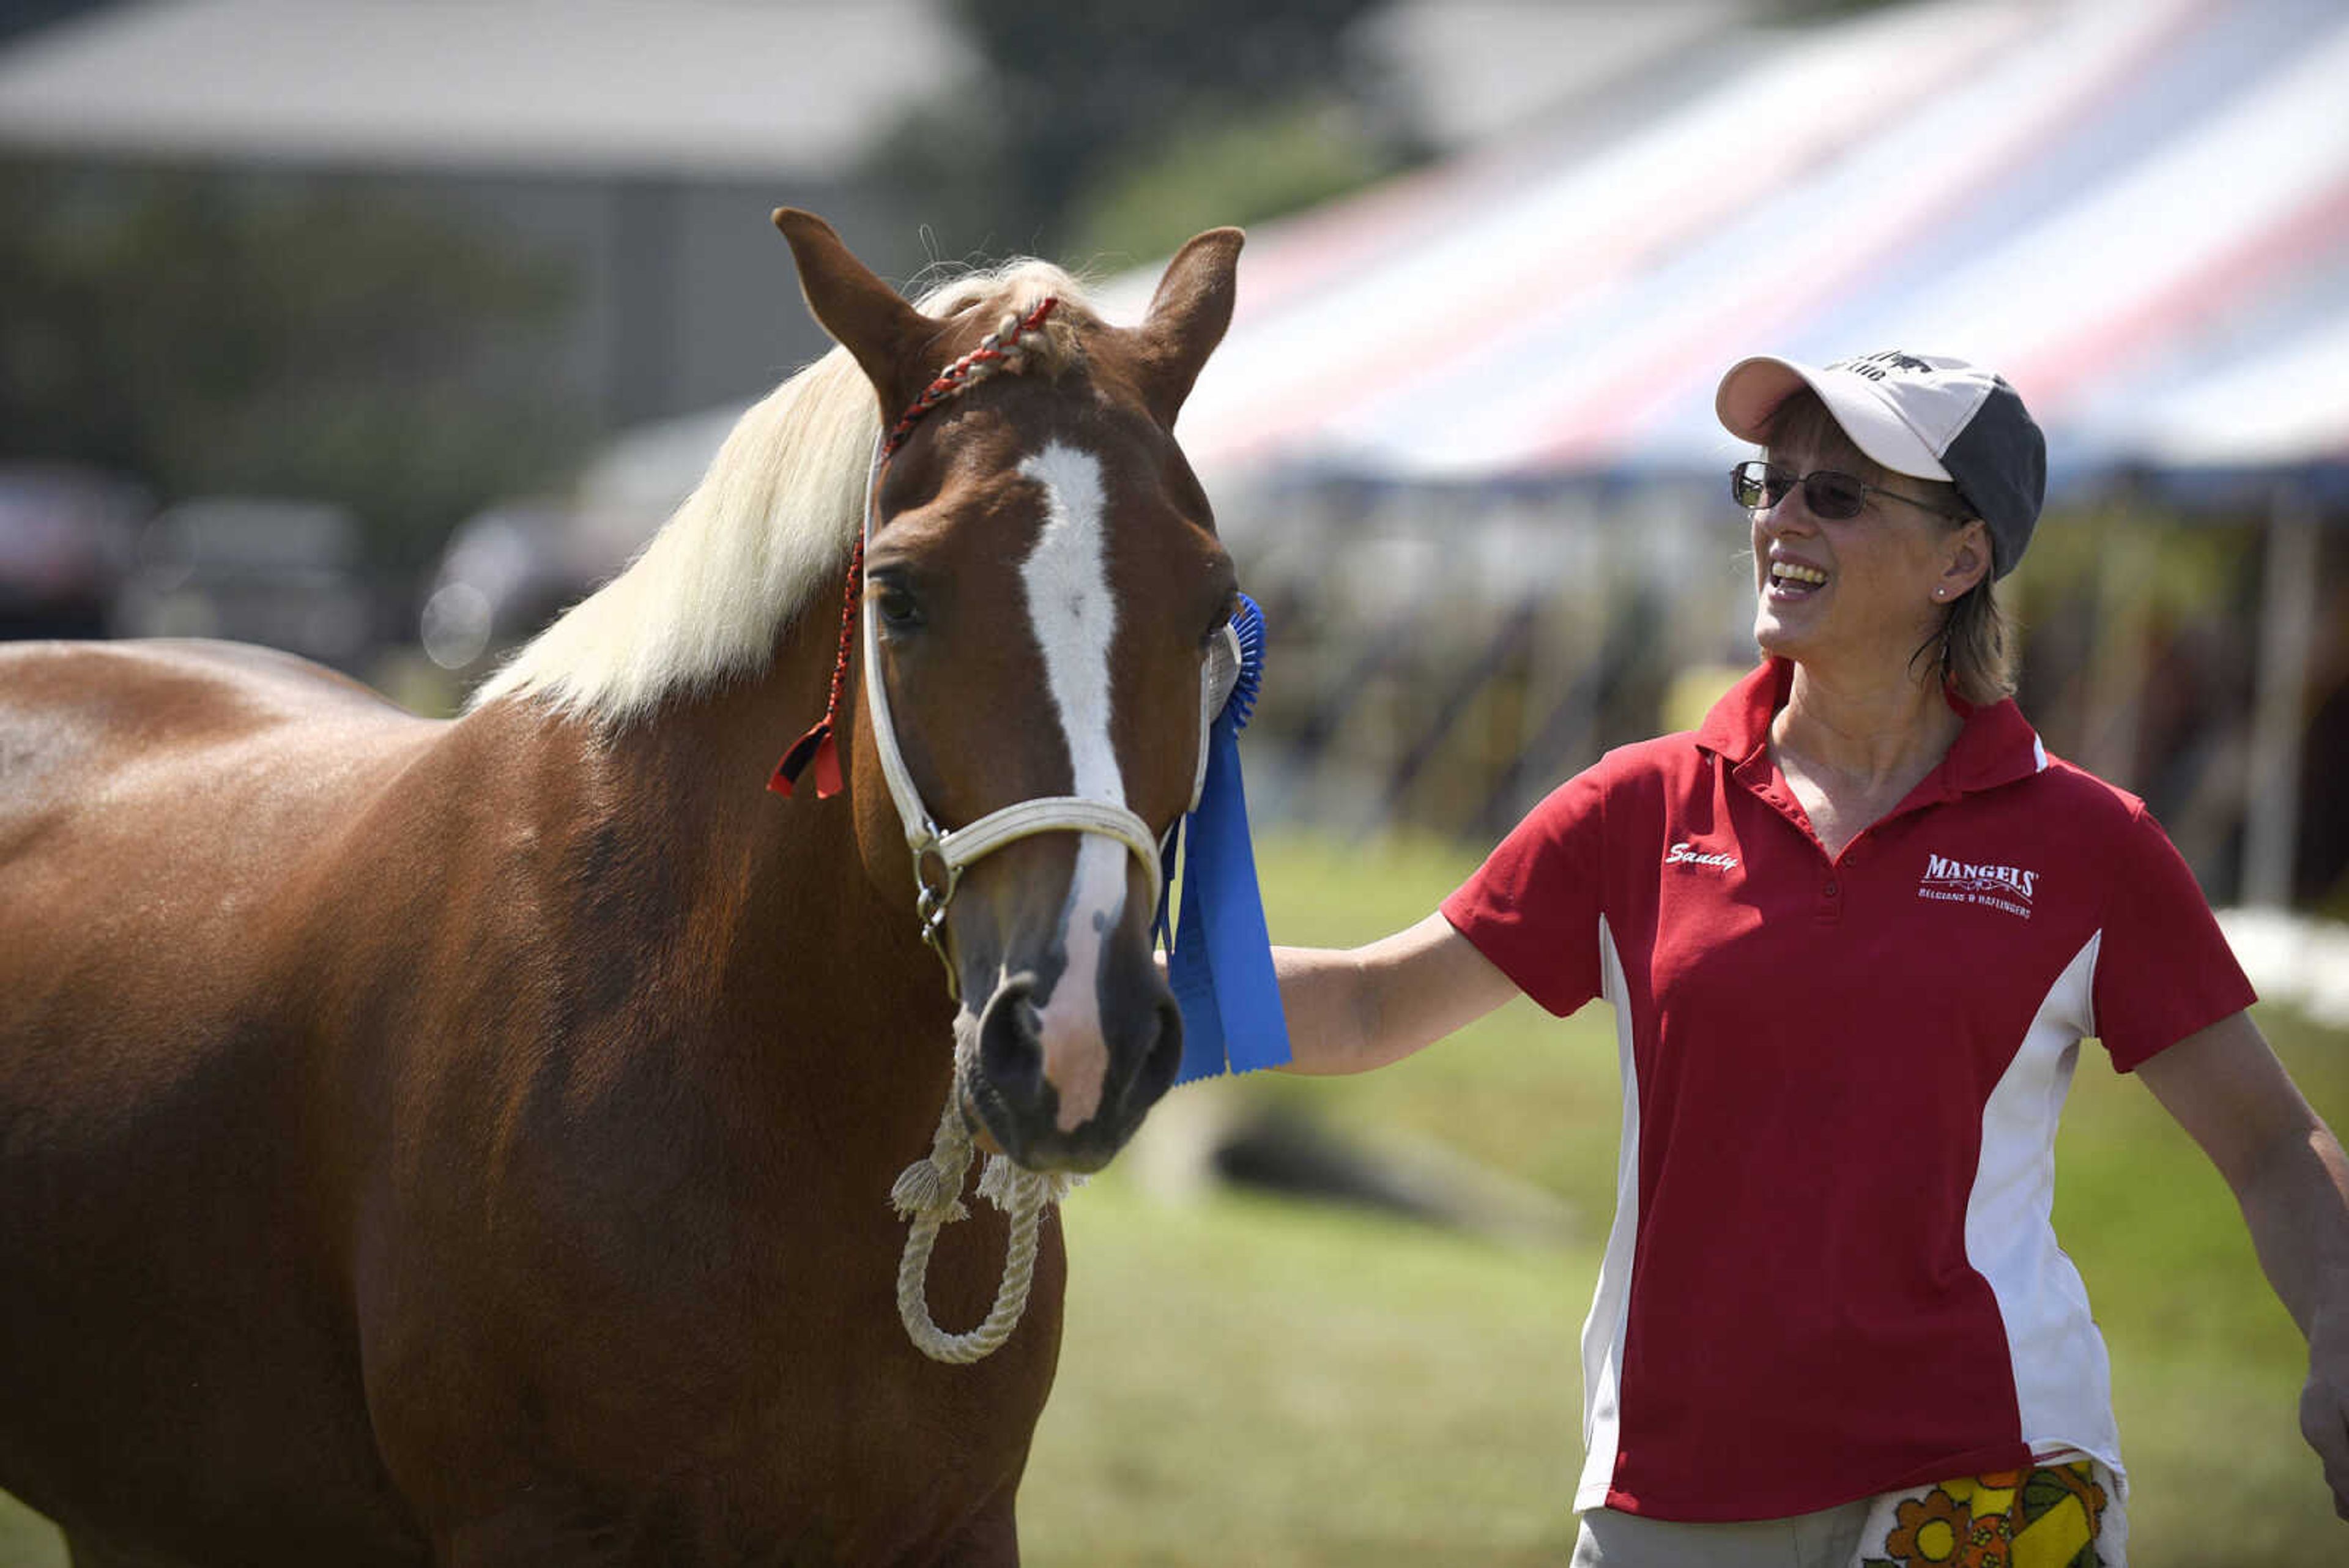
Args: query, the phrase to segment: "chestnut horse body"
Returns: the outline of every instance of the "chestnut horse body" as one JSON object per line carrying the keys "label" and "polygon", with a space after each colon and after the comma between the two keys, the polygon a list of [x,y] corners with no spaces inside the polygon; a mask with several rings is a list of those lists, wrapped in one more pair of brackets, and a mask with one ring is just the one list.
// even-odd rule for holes
{"label": "chestnut horse body", "polygon": [[[0,1484],[60,1522],[78,1565],[1012,1563],[1014,1495],[1057,1357],[1063,1254],[1048,1214],[1027,1318],[998,1354],[967,1367],[924,1359],[897,1320],[892,1178],[924,1152],[947,1103],[1035,1168],[1087,1168],[1106,1158],[1172,1078],[1180,1023],[1150,960],[1147,877],[1116,839],[1062,832],[1021,839],[968,870],[946,924],[960,1011],[915,919],[915,875],[848,658],[838,721],[845,797],[780,800],[761,788],[778,753],[826,705],[874,431],[1041,288],[1061,292],[1051,342],[924,417],[882,472],[865,570],[897,737],[927,809],[948,826],[1034,795],[1103,794],[1163,832],[1194,784],[1202,639],[1228,607],[1231,569],[1168,427],[1229,314],[1235,232],[1204,234],[1176,258],[1139,327],[1099,323],[1056,273],[1030,265],[909,307],[804,214],[779,213],[813,311],[843,347],[748,415],[700,490],[630,571],[555,626],[456,721],[423,722],[299,659],[225,644],[27,645],[0,651]],[[1003,1260],[1004,1218],[980,1203],[938,1241],[929,1301],[949,1328],[984,1314]],[[1101,634],[1071,652],[1069,616]]]}

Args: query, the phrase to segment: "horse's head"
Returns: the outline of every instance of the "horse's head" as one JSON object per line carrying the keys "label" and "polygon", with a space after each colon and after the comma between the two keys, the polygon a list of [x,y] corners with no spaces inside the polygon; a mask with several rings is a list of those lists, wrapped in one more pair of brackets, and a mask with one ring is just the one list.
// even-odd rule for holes
{"label": "horse's head", "polygon": [[[1093,1169],[1112,1157],[1176,1075],[1182,1019],[1150,950],[1157,876],[1154,846],[1192,800],[1198,774],[1206,650],[1232,611],[1236,581],[1204,495],[1170,432],[1176,412],[1230,318],[1238,231],[1210,231],[1177,253],[1139,327],[1112,328],[1068,298],[1039,316],[1040,288],[1012,280],[941,317],[916,311],[855,259],[821,221],[786,210],[776,220],[792,246],[811,309],[874,383],[885,431],[922,407],[882,466],[864,560],[865,680],[881,682],[856,722],[852,792],[864,864],[886,892],[920,906],[958,989],[957,1083],[965,1116],[1033,1169]],[[956,366],[959,395],[937,393],[941,371]],[[923,847],[933,826],[947,849]]]}

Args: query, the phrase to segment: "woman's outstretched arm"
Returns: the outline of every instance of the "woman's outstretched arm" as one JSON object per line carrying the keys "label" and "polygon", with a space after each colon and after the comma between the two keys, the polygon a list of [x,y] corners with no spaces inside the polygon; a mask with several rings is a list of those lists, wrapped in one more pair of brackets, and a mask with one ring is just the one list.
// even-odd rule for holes
{"label": "woman's outstretched arm", "polygon": [[1440,912],[1401,932],[1350,950],[1275,947],[1273,953],[1293,1058],[1284,1070],[1310,1075],[1361,1072],[1396,1061],[1482,1017],[1518,993],[1516,985],[1455,929]]}

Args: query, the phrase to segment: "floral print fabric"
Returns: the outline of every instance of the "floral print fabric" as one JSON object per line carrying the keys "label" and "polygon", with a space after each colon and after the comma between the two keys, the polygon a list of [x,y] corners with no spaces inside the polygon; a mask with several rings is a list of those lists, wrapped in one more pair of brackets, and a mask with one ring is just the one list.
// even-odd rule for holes
{"label": "floral print fabric", "polygon": [[1951,1480],[1922,1490],[1877,1498],[1862,1537],[1860,1568],[2124,1568],[2126,1526],[2109,1474],[2090,1461],[2079,1460]]}

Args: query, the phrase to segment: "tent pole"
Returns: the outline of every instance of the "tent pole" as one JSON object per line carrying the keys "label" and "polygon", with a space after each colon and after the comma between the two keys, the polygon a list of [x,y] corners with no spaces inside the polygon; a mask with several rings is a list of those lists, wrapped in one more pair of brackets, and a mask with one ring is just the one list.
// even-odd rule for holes
{"label": "tent pole", "polygon": [[2314,506],[2299,486],[2280,486],[2271,500],[2267,533],[2261,640],[2250,754],[2250,779],[2241,895],[2246,905],[2283,909],[2291,902],[2299,803],[2299,783],[2310,663],[2313,654],[2319,586],[2319,535]]}

